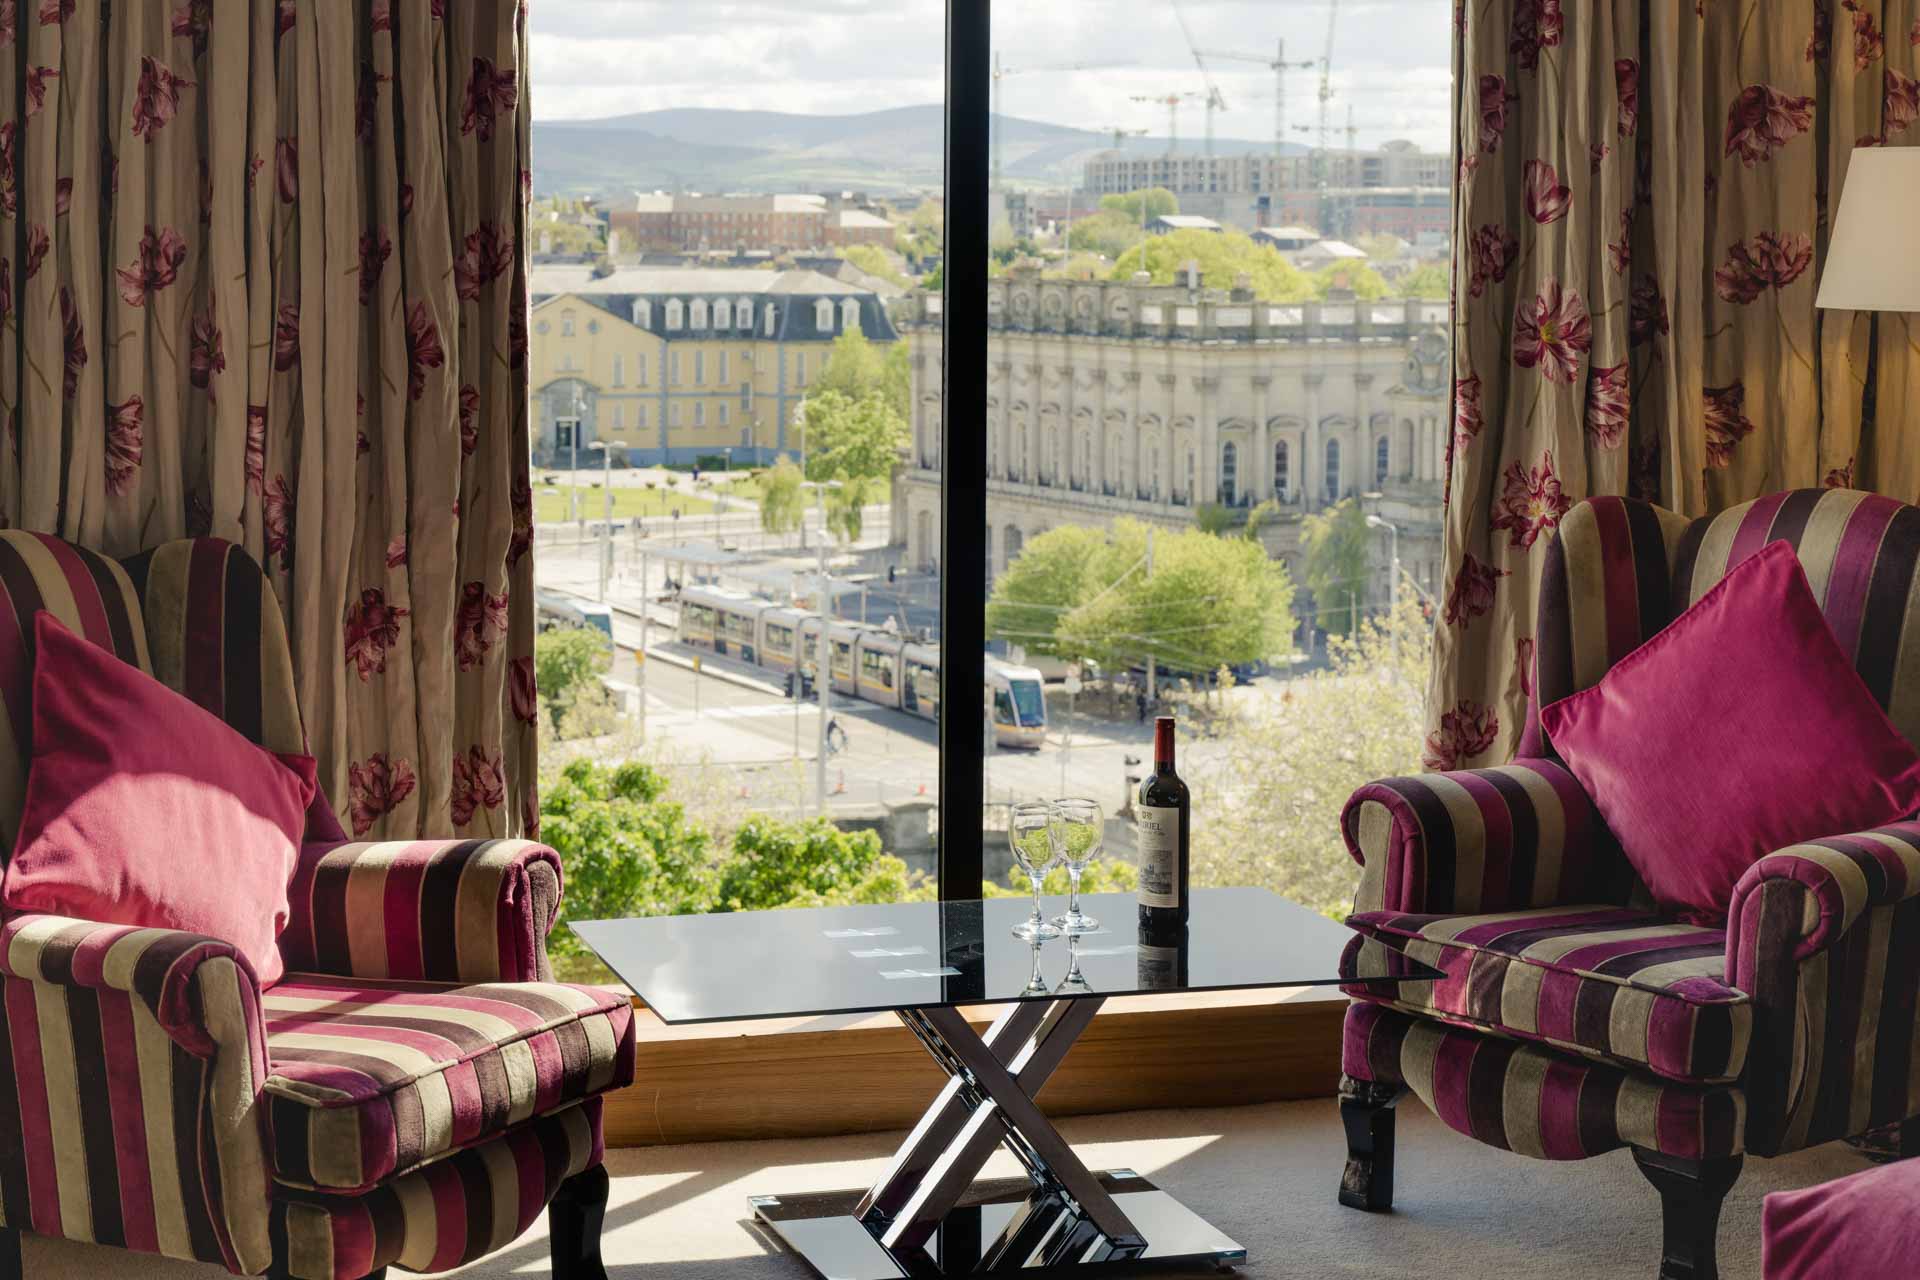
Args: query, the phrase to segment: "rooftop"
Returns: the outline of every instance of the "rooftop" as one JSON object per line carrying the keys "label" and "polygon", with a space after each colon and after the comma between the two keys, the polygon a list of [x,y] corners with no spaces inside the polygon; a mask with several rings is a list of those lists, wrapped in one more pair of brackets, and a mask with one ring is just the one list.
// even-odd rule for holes
{"label": "rooftop", "polygon": [[626,295],[721,295],[758,294],[853,295],[868,292],[812,270],[773,271],[755,268],[627,267],[596,277],[590,265],[538,265],[532,271],[530,293],[536,299],[564,293]]}

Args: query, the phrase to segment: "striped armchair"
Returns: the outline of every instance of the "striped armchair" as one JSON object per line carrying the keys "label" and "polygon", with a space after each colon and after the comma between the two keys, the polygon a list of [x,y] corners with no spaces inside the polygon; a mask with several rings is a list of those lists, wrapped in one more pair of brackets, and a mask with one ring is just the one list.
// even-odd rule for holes
{"label": "striped armchair", "polygon": [[[561,896],[559,859],[545,846],[518,840],[348,842],[332,815],[315,811],[290,892],[291,924],[280,940],[288,974],[266,991],[232,945],[197,935],[30,914],[0,919],[0,1276],[19,1275],[22,1231],[221,1265],[233,1273],[331,1280],[454,1267],[503,1247],[549,1210],[556,1276],[603,1277],[597,1245],[606,1194],[599,1095],[633,1077],[633,1011],[622,996],[551,982],[544,944]],[[19,823],[29,741],[33,616],[42,609],[198,702],[268,749],[301,752],[305,742],[282,615],[260,567],[236,546],[211,538],[172,541],[121,564],[49,536],[0,530],[0,859],[11,848]]]}
{"label": "striped armchair", "polygon": [[1920,823],[1907,822],[1782,849],[1759,860],[1737,885],[1727,926],[1712,929],[1660,918],[1590,801],[1556,756],[1539,722],[1538,707],[1589,686],[1751,554],[1775,539],[1792,543],[1842,647],[1902,733],[1920,742],[1920,509],[1854,490],[1803,490],[1769,496],[1695,521],[1629,498],[1592,498],[1570,510],[1548,550],[1538,618],[1534,693],[1517,758],[1505,766],[1381,780],[1356,791],[1343,814],[1344,838],[1363,871],[1351,922],[1361,935],[1347,961],[1355,976],[1391,976],[1395,947],[1444,971],[1443,981],[1349,988],[1340,1101],[1350,1150],[1340,1201],[1370,1211],[1392,1206],[1392,1105],[1411,1089],[1448,1125],[1483,1142],[1542,1159],[1579,1159],[1627,1146],[1662,1196],[1665,1232],[1661,1277],[1713,1277],[1718,1209],[1748,1153],[1774,1156],[1920,1115],[1915,992],[1920,986]]}

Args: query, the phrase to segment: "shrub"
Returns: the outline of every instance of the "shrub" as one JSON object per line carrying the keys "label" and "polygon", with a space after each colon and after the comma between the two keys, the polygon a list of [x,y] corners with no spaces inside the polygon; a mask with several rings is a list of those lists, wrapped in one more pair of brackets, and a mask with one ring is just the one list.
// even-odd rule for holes
{"label": "shrub", "polygon": [[558,730],[566,716],[585,695],[600,690],[598,678],[611,664],[611,646],[603,632],[580,627],[557,627],[537,635],[535,641],[535,671],[537,688],[551,725]]}

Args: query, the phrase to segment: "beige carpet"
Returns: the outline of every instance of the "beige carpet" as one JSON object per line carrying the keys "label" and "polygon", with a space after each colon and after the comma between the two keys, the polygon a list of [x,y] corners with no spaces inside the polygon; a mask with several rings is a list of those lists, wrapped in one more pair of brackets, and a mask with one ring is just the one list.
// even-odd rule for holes
{"label": "beige carpet", "polygon": [[[1456,1136],[1411,1099],[1401,1107],[1398,1211],[1377,1217],[1342,1209],[1333,1201],[1344,1150],[1331,1101],[1068,1119],[1060,1126],[1093,1167],[1133,1167],[1184,1200],[1249,1249],[1248,1277],[1432,1277],[1455,1280],[1484,1276],[1513,1280],[1647,1280],[1655,1274],[1659,1238],[1657,1200],[1625,1152],[1577,1164],[1552,1164],[1510,1156]],[[748,1194],[861,1186],[878,1173],[899,1135],[817,1140],[719,1144],[615,1151],[608,1162],[615,1179],[605,1242],[612,1280],[803,1280],[812,1273],[760,1234],[745,1207]],[[1826,1180],[1865,1167],[1857,1155],[1837,1144],[1779,1160],[1751,1160],[1728,1202],[1720,1231],[1724,1280],[1758,1278],[1758,1220],[1764,1192]],[[103,1275],[206,1280],[224,1272],[33,1240],[24,1261],[32,1280],[99,1280]],[[454,1274],[473,1279],[548,1274],[544,1230],[537,1228],[502,1254]]]}

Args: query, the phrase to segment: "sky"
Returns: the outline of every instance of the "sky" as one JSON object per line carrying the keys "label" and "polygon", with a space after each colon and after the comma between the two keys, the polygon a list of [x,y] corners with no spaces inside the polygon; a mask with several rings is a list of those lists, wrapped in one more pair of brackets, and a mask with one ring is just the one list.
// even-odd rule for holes
{"label": "sky", "polygon": [[[592,118],[673,107],[724,107],[840,115],[942,100],[942,0],[541,0],[530,7],[533,110],[537,120]],[[1167,110],[1132,98],[1204,91],[1205,83],[1180,26],[1183,13],[1200,49],[1272,56],[1276,41],[1285,39],[1288,61],[1317,60],[1326,47],[1328,0],[1043,0],[1041,0],[1000,0],[995,6],[995,44],[1003,67],[1001,108],[1006,114],[1090,129],[1166,129]],[[1344,130],[1350,105],[1361,148],[1398,137],[1444,151],[1449,131],[1451,0],[1341,0],[1333,46],[1332,121]],[[1262,63],[1214,58],[1206,66],[1228,109],[1215,115],[1218,137],[1271,140],[1275,73]],[[1290,125],[1318,120],[1318,66],[1290,72],[1284,101]],[[1195,97],[1180,108],[1179,136],[1199,143],[1205,118]],[[1309,134],[1289,130],[1291,141],[1311,142]]]}

